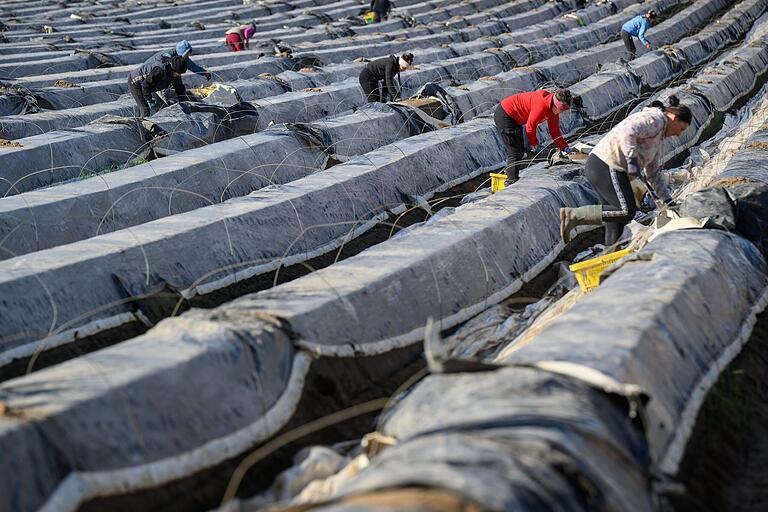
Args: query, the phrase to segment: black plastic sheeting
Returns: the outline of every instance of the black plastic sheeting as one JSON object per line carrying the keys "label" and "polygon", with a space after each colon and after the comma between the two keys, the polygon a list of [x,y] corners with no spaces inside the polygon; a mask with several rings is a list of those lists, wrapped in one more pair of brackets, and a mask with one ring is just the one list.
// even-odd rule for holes
{"label": "black plastic sheeting", "polygon": [[760,78],[765,74],[768,67],[768,36],[743,46],[737,50],[731,51],[716,63],[708,66],[696,75],[694,80],[689,81],[688,85],[710,101],[714,109],[720,112],[726,112],[740,99],[755,88]]}
{"label": "black plastic sheeting", "polygon": [[[54,195],[46,191],[6,198],[0,204],[0,231],[6,252],[0,255],[0,259],[57,246],[136,225],[166,216],[185,212],[244,195],[267,186],[287,183],[324,169],[330,157],[343,161],[405,138],[433,130],[411,107],[371,103],[354,112],[309,123],[297,123],[285,128],[276,126],[258,134],[248,135],[135,166],[126,170],[106,174],[95,180],[56,186]],[[376,137],[361,137],[360,133],[375,133]]]}
{"label": "black plastic sheeting", "polygon": [[[371,228],[391,210],[400,207],[412,195],[428,196],[447,182],[468,180],[479,168],[492,166],[503,160],[503,147],[492,124],[479,120],[404,140],[354,158],[345,163],[279,187],[270,187],[243,197],[60,247],[23,256],[27,262],[22,269],[13,264],[15,258],[1,262],[3,283],[18,291],[8,293],[15,296],[13,303],[0,303],[0,316],[10,319],[0,325],[3,348],[9,349],[45,335],[40,326],[65,326],[71,321],[81,325],[97,319],[131,312],[135,306],[125,302],[126,286],[114,287],[112,275],[131,283],[127,288],[128,296],[137,296],[164,284],[180,291],[190,287],[221,286],[226,282],[236,280],[251,267],[265,273],[293,259],[303,260],[338,247],[353,236]],[[62,273],[44,287],[32,284],[38,272]],[[88,282],[74,283],[86,268],[90,269]],[[202,244],[207,248],[200,255],[193,250]],[[51,255],[64,252],[70,256],[62,259]],[[147,266],[148,272],[137,273],[135,269]],[[79,290],[80,285],[87,285],[89,293]]]}
{"label": "black plastic sheeting", "polygon": [[[185,288],[186,285],[180,283],[174,282],[173,285],[176,288],[181,289]],[[130,291],[133,292],[137,292],[138,294],[137,290],[134,290],[133,287],[129,287]],[[301,246],[298,246],[294,248],[297,250],[301,250]],[[154,282],[155,280],[156,279],[151,279],[147,282]],[[314,236],[321,236],[316,233],[315,232]],[[322,232],[324,230],[318,230],[318,232]],[[168,278],[163,278],[160,280],[164,280]],[[151,287],[150,288],[154,288],[154,285]],[[513,74],[518,72],[512,72]],[[494,100],[498,102],[498,99]],[[109,288],[110,287],[105,288],[108,290]],[[43,302],[47,302],[47,300]],[[277,256],[279,255],[274,255]],[[111,301],[106,301],[109,302]]]}
{"label": "black plastic sheeting", "polygon": [[708,188],[688,195],[680,205],[680,214],[701,219],[708,218],[706,226],[736,232],[756,245],[764,255],[768,255],[768,174],[765,163],[768,155],[768,130],[759,130],[752,135],[729,161],[725,168]]}
{"label": "black plastic sheeting", "polygon": [[[523,346],[499,362],[512,366],[500,370],[475,364],[472,373],[463,373],[457,361],[457,375],[434,375],[417,385],[380,423],[379,432],[396,440],[356,476],[342,483],[332,502],[300,506],[302,510],[342,511],[352,496],[368,496],[372,505],[384,491],[415,487],[448,491],[479,505],[481,510],[658,510],[660,497],[657,476],[675,467],[702,399],[699,388],[706,390],[748,337],[757,313],[764,308],[768,264],[752,244],[736,235],[713,230],[668,232],[655,240],[608,277],[593,291],[545,327]],[[243,511],[256,510],[246,504],[232,509]]]}
{"label": "black plastic sheeting", "polygon": [[7,86],[2,86],[0,89],[0,116],[15,115],[20,115],[38,112],[39,110],[37,99],[32,92],[24,88]]}
{"label": "black plastic sheeting", "polygon": [[[338,512],[354,510],[352,497],[367,496],[365,510],[433,510],[427,501],[407,497],[396,500],[387,497],[387,491],[410,488],[428,489],[459,497],[483,511],[540,511],[559,510],[572,512],[600,510],[649,511],[656,510],[648,491],[649,457],[640,425],[628,416],[629,404],[621,397],[612,396],[583,382],[539,369],[514,366],[493,371],[434,375],[427,378],[389,412],[381,424],[380,433],[397,439],[396,445],[387,448],[353,479],[344,483],[334,499],[317,505],[301,504],[284,510],[317,510]],[[251,512],[260,509],[245,502],[225,509],[234,512]]]}
{"label": "black plastic sheeting", "polygon": [[259,127],[258,121],[259,115],[257,109],[249,103],[242,102],[226,107],[183,101],[163,109],[159,114],[147,120],[156,129],[161,130],[164,134],[161,138],[152,142],[151,147],[157,152],[166,151],[179,152],[199,147],[205,144],[211,144],[243,135],[254,133]]}
{"label": "black plastic sheeting", "polygon": [[[627,64],[619,63],[603,67],[599,73],[570,88],[573,94],[579,97],[582,105],[580,112],[587,124],[601,120],[634,101],[638,101],[645,86],[661,85],[701,62],[723,47],[736,41],[744,36],[753,22],[768,8],[768,2],[764,0],[747,0],[738,4],[719,18],[718,23],[709,25],[698,34],[687,37],[672,45],[645,55]],[[664,25],[664,39],[655,39],[654,44],[675,41],[719,11],[729,6],[730,2],[713,0],[706,2],[697,2],[674,17],[674,21],[670,20],[653,29],[658,30]],[[602,93],[600,87],[610,83],[613,91],[610,96]],[[699,48],[699,57],[694,57],[685,53],[692,48]]]}
{"label": "black plastic sheeting", "polygon": [[766,160],[766,155],[768,155],[768,128],[757,131],[751,135],[744,146],[733,156],[724,170],[719,176],[725,178],[743,178],[768,185],[768,175],[763,168],[763,164]]}
{"label": "black plastic sheeting", "polygon": [[[51,510],[71,510],[88,497],[119,494],[183,479],[270,438],[295,415],[311,418],[358,396],[351,388],[369,393],[376,376],[404,351],[419,353],[425,319],[440,313],[445,328],[455,325],[517,289],[547,264],[562,247],[556,225],[543,220],[555,216],[560,206],[585,204],[595,200],[584,184],[563,179],[558,171],[521,179],[518,193],[508,190],[479,203],[462,207],[449,217],[285,285],[245,297],[214,310],[195,310],[165,321],[143,336],[0,385],[0,399],[6,410],[0,418],[0,446],[6,455],[0,463],[18,469],[0,483],[9,488],[0,495],[9,504],[25,504],[21,510],[36,508],[45,497],[52,496]],[[343,393],[303,403],[300,395],[313,392],[311,375],[328,359],[344,365],[324,378],[343,383]],[[442,166],[433,155],[430,160],[443,171],[456,166],[455,152],[447,152],[454,164]],[[346,185],[351,200],[374,188],[356,191]],[[72,389],[80,390],[61,400],[58,395]],[[527,233],[525,238],[505,236],[511,232]],[[398,169],[405,180],[413,171]],[[116,416],[110,411],[117,406],[122,412]],[[368,318],[358,323],[350,318]],[[232,398],[221,400],[221,392]]]}

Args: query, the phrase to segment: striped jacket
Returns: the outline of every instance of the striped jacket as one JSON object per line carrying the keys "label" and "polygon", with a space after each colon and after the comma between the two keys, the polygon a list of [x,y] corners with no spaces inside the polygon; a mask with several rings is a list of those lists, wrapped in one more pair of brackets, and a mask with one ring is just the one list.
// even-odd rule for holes
{"label": "striped jacket", "polygon": [[670,195],[659,171],[662,164],[662,150],[664,134],[668,120],[667,116],[659,109],[654,107],[648,107],[627,117],[602,138],[591,152],[611,168],[619,171],[626,172],[628,167],[627,162],[635,158],[659,197],[668,200]]}

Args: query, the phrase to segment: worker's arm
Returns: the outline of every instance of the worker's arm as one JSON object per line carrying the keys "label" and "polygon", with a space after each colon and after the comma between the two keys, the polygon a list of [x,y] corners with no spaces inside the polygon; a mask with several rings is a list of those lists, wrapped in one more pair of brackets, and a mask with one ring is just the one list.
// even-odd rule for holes
{"label": "worker's arm", "polygon": [[147,102],[151,102],[155,101],[153,96],[154,92],[152,88],[153,84],[157,83],[164,71],[162,66],[159,65],[152,68],[148,74],[140,82],[140,88],[142,95]]}
{"label": "worker's arm", "polygon": [[394,77],[397,73],[399,64],[396,60],[388,59],[388,61],[385,70],[385,94],[389,97],[394,100],[397,92],[394,83]]}
{"label": "worker's arm", "polygon": [[562,151],[566,149],[567,143],[562,136],[559,126],[559,115],[555,115],[548,118],[548,126],[550,133],[555,145]]}
{"label": "worker's arm", "polygon": [[249,26],[242,30],[242,37],[244,42],[245,48],[249,48],[249,42],[255,31]]}
{"label": "worker's arm", "polygon": [[641,21],[639,30],[638,35],[639,40],[646,46],[650,44],[646,38],[645,37],[646,31],[649,25],[648,21],[644,19],[644,20]]}
{"label": "worker's arm", "polygon": [[187,67],[188,71],[190,71],[196,74],[203,75],[205,75],[207,72],[204,68],[193,61],[192,59],[188,58],[187,61]]}
{"label": "worker's arm", "polygon": [[180,101],[184,100],[186,96],[186,90],[181,77],[174,77],[171,82],[172,86],[178,97]]}
{"label": "worker's arm", "polygon": [[646,179],[650,184],[657,195],[664,203],[669,203],[671,200],[671,193],[664,180],[661,171],[660,173],[661,165],[661,153],[659,152],[653,162],[645,167],[644,171],[644,175]]}

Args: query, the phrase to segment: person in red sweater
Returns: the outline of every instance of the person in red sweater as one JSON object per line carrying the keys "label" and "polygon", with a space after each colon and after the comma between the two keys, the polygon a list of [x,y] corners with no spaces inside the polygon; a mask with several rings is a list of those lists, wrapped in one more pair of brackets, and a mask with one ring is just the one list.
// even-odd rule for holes
{"label": "person in red sweater", "polygon": [[559,127],[559,114],[570,109],[572,98],[570,91],[566,89],[559,89],[553,93],[543,90],[521,93],[509,96],[501,101],[494,114],[494,121],[507,151],[507,164],[503,171],[507,176],[507,184],[512,184],[518,180],[521,167],[521,162],[524,152],[523,126],[531,147],[531,152],[535,154],[538,150],[539,142],[536,135],[536,127],[546,119],[550,133],[555,145],[561,150],[568,153],[572,152],[561,134]]}

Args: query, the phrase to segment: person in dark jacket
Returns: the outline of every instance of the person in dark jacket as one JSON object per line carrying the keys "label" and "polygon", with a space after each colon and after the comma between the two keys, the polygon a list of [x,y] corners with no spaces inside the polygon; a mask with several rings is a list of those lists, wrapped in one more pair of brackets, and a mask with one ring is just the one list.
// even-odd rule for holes
{"label": "person in dark jacket", "polygon": [[175,47],[169,50],[164,50],[157,53],[145,61],[145,64],[149,64],[154,61],[160,61],[162,56],[168,59],[177,56],[184,58],[187,62],[187,70],[199,75],[204,76],[209,82],[212,78],[211,73],[207,71],[202,67],[194,62],[190,57],[193,52],[192,45],[186,40],[182,40],[175,45]]}
{"label": "person in dark jacket", "polygon": [[375,18],[374,23],[378,23],[387,18],[391,10],[391,4],[390,0],[371,0],[370,6],[370,10],[375,13],[376,17]]}
{"label": "person in dark jacket", "polygon": [[179,98],[185,97],[187,92],[180,77],[187,71],[187,62],[184,58],[177,56],[169,59],[163,58],[159,61],[155,61],[148,64],[144,64],[129,73],[128,78],[128,87],[139,108],[139,117],[147,117],[150,113],[150,103],[157,107],[165,102],[156,93],[172,86]]}
{"label": "person in dark jacket", "polygon": [[521,166],[521,161],[525,151],[523,135],[524,130],[531,147],[531,153],[537,153],[539,142],[536,135],[536,127],[546,119],[551,136],[556,146],[562,151],[568,153],[572,151],[568,146],[559,129],[559,114],[570,109],[572,98],[570,91],[566,89],[559,89],[554,93],[543,90],[521,93],[509,96],[502,100],[494,112],[494,122],[507,152],[507,164],[503,171],[507,176],[507,184],[512,184],[518,180]]}
{"label": "person in dark jacket", "polygon": [[[399,57],[394,55],[369,62],[362,71],[359,76],[359,82],[362,88],[367,102],[386,102],[390,97],[393,101],[398,97],[398,93],[395,83],[395,77],[402,71],[404,71],[413,64],[414,58],[413,54],[406,53]],[[384,82],[383,92],[379,86],[380,81]]]}
{"label": "person in dark jacket", "polygon": [[651,50],[651,43],[646,39],[645,35],[652,21],[656,20],[656,11],[652,9],[642,15],[636,16],[624,24],[621,31],[621,36],[628,54],[628,60],[633,60],[636,55],[636,48],[633,41],[633,36],[638,38],[647,49]]}

